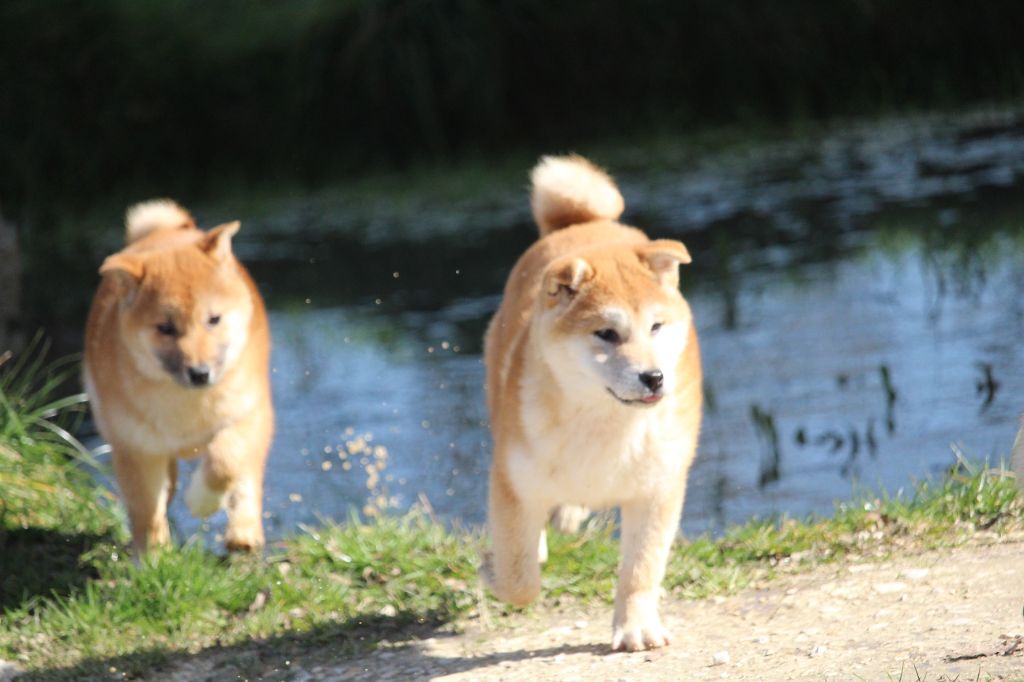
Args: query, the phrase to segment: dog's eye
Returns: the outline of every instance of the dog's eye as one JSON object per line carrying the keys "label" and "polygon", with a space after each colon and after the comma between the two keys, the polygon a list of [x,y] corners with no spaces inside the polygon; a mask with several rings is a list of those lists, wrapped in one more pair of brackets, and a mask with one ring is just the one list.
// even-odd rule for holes
{"label": "dog's eye", "polygon": [[652,325],[651,330],[651,334],[655,334],[660,330],[663,325],[663,323],[659,322],[657,322]]}
{"label": "dog's eye", "polygon": [[593,334],[603,341],[610,343],[618,343],[620,340],[620,335],[613,329],[608,328],[604,329],[600,329]]}
{"label": "dog's eye", "polygon": [[177,336],[177,329],[173,322],[168,322],[161,323],[156,326],[157,330],[161,335],[168,336]]}
{"label": "dog's eye", "polygon": [[212,327],[217,325],[221,321],[221,317],[218,313],[217,315],[211,315],[208,319],[208,325]]}

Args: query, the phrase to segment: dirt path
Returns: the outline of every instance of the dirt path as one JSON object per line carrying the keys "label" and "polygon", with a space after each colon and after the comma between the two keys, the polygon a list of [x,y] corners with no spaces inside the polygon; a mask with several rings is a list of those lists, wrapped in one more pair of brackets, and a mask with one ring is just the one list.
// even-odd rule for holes
{"label": "dirt path", "polygon": [[577,611],[539,611],[531,615],[483,617],[461,625],[462,632],[439,634],[428,639],[401,642],[355,659],[337,660],[325,649],[293,656],[286,664],[242,672],[216,659],[186,662],[157,676],[161,679],[231,679],[237,676],[300,680],[404,680],[485,681],[700,680],[951,680],[1024,679],[1024,543],[1015,542],[925,553],[883,562],[829,565],[775,580],[763,589],[751,589],[727,598],[665,603],[663,614],[676,640],[666,649],[634,654],[609,653],[611,607]]}
{"label": "dirt path", "polygon": [[584,614],[540,614],[490,626],[474,625],[461,635],[429,639],[391,650],[380,651],[356,661],[310,670],[315,678],[383,680],[416,679],[459,680],[690,680],[719,679],[741,680],[954,679],[1024,679],[1024,544],[1004,544],[929,553],[881,563],[827,566],[727,598],[666,604],[666,621],[676,640],[668,649],[638,654],[609,654],[610,608],[599,608]]}

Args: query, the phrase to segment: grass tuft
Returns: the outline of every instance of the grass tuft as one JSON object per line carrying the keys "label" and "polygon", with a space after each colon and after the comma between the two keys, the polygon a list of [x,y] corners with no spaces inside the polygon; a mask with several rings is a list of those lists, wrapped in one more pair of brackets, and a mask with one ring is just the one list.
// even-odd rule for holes
{"label": "grass tuft", "polygon": [[54,590],[81,584],[90,573],[79,557],[102,538],[124,538],[114,498],[93,480],[86,469],[96,464],[90,452],[72,435],[84,412],[84,394],[57,398],[57,391],[72,376],[76,364],[71,360],[46,365],[47,346],[38,336],[17,359],[8,352],[0,356],[0,608],[26,603],[34,604]]}

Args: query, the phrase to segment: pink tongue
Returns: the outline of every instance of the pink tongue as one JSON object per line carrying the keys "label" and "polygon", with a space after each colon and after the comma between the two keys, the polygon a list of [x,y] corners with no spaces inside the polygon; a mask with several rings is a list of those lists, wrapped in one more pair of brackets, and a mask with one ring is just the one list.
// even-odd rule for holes
{"label": "pink tongue", "polygon": [[641,400],[646,403],[651,403],[659,401],[661,398],[661,396],[653,395],[651,396],[645,397]]}

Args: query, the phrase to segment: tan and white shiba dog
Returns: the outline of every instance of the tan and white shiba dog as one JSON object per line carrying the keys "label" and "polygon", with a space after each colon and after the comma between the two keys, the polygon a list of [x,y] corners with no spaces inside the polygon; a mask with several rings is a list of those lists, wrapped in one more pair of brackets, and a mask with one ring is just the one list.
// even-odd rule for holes
{"label": "tan and white shiba dog", "polygon": [[658,614],[659,591],[671,545],[677,533],[689,467],[695,455],[702,408],[702,377],[697,337],[690,309],[678,289],[678,264],[691,262],[685,246],[676,240],[651,240],[640,230],[617,223],[624,201],[609,176],[579,156],[544,158],[532,172],[532,208],[542,236],[517,262],[509,277],[502,302],[487,331],[485,346],[488,403],[494,443],[489,500],[489,528],[493,547],[480,572],[496,596],[517,606],[528,604],[540,593],[540,564],[546,557],[544,526],[551,512],[559,506],[620,507],[622,558],[615,602],[612,648],[631,650],[664,646],[670,640]]}
{"label": "tan and white shiba dog", "polygon": [[135,205],[126,213],[127,247],[107,258],[100,269],[102,279],[87,321],[83,380],[100,433],[110,443],[117,481],[128,512],[135,551],[170,542],[166,510],[175,490],[177,458],[203,458],[186,491],[186,502],[195,516],[206,517],[227,504],[228,521],[225,540],[229,549],[251,550],[263,544],[262,511],[263,471],[274,429],[269,380],[269,330],[264,304],[250,276],[232,253],[231,238],[240,229],[237,221],[203,232],[197,228],[190,214],[172,201],[160,200]]}

